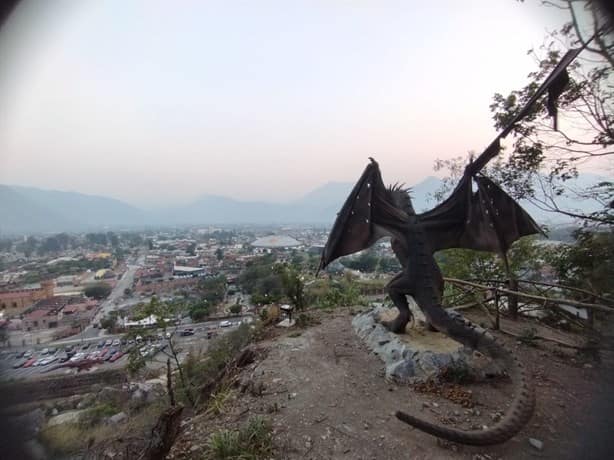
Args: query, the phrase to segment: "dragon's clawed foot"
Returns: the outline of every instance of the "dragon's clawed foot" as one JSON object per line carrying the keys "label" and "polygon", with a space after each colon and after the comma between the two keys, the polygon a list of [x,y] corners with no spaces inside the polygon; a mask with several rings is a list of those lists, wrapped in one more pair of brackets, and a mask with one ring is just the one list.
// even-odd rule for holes
{"label": "dragon's clawed foot", "polygon": [[381,324],[387,329],[392,332],[397,334],[404,333],[407,325],[410,320],[410,316],[406,315],[399,314],[394,320],[390,321],[381,321]]}

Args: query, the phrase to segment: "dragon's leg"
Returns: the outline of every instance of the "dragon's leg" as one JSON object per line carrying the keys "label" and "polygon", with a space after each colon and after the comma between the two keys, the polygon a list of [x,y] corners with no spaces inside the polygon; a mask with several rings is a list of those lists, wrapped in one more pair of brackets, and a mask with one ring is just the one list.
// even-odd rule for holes
{"label": "dragon's leg", "polygon": [[411,293],[411,287],[405,272],[400,272],[386,286],[390,297],[399,311],[398,317],[391,321],[382,321],[382,325],[392,332],[397,333],[403,333],[412,316],[407,301],[406,295]]}
{"label": "dragon's leg", "polygon": [[[440,306],[443,298],[444,284],[443,276],[437,263],[433,263],[432,270],[432,280],[435,293],[436,297],[436,304]],[[438,318],[437,312],[434,315],[432,311],[428,314],[419,306],[425,315],[428,330],[433,331],[439,330],[432,322],[430,318],[434,316]]]}

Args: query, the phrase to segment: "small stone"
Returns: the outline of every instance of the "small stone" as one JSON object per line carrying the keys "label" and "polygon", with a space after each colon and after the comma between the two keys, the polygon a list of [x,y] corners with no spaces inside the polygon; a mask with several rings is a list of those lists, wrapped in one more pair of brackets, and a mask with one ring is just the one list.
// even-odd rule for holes
{"label": "small stone", "polygon": [[534,438],[529,438],[529,444],[534,448],[541,451],[543,448],[543,443],[541,440]]}
{"label": "small stone", "polygon": [[593,365],[589,363],[585,363],[583,367],[589,369],[593,368]]}
{"label": "small stone", "polygon": [[127,419],[128,417],[126,413],[124,412],[120,412],[108,418],[109,423],[115,424],[120,423]]}
{"label": "small stone", "polygon": [[439,404],[437,403],[432,403],[432,404],[434,408],[438,408],[439,406]]}

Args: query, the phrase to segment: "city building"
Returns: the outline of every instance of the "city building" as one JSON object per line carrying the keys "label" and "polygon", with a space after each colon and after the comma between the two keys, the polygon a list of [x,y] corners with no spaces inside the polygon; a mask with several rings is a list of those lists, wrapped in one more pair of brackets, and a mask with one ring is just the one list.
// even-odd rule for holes
{"label": "city building", "polygon": [[4,318],[8,318],[21,315],[27,309],[39,300],[53,298],[55,285],[54,280],[47,280],[40,283],[40,287],[30,288],[25,288],[10,290],[0,291],[0,313]]}

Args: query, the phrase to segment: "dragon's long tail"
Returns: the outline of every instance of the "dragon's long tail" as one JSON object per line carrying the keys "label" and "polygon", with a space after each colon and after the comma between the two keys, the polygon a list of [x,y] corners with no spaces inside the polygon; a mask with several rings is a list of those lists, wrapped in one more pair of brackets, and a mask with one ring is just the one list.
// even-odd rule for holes
{"label": "dragon's long tail", "polygon": [[463,431],[433,424],[400,411],[396,413],[397,418],[425,432],[450,441],[471,445],[490,445],[505,442],[518,433],[531,418],[535,404],[535,395],[525,368],[519,360],[490,334],[483,329],[476,326],[459,317],[452,317],[439,307],[428,312],[429,320],[436,328],[458,341],[494,359],[502,360],[511,378],[515,391],[514,398],[510,408],[502,419],[492,427],[482,430]]}

